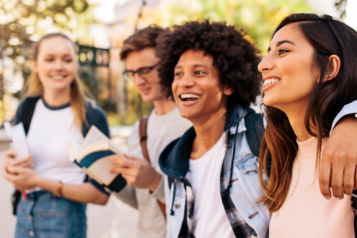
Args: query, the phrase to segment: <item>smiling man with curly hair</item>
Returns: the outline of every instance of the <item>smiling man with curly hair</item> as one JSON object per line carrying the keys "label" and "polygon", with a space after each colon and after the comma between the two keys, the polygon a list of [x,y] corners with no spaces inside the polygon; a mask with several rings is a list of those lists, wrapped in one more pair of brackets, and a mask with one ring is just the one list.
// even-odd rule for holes
{"label": "smiling man with curly hair", "polygon": [[260,75],[257,69],[260,59],[256,54],[260,52],[245,38],[245,32],[242,30],[238,30],[233,26],[228,26],[224,23],[216,22],[211,24],[207,21],[203,23],[195,22],[189,22],[184,25],[179,25],[174,27],[174,31],[166,30],[166,34],[162,34],[158,40],[158,50],[161,66],[159,68],[161,83],[166,90],[167,96],[172,96],[173,92],[171,88],[172,82],[177,79],[173,74],[175,68],[177,68],[177,63],[183,54],[189,50],[198,51],[197,55],[206,56],[212,60],[212,66],[219,71],[218,79],[220,84],[232,89],[232,94],[228,96],[228,102],[244,106],[248,106],[256,100],[256,96],[260,94],[261,81],[260,80]]}
{"label": "smiling man with curly hair", "polygon": [[[257,54],[258,50],[245,38],[244,33],[233,26],[228,26],[224,23],[212,23],[206,21],[201,23],[197,22],[189,22],[181,26],[175,26],[173,31],[168,30],[158,39],[158,49],[160,61],[159,73],[163,87],[167,95],[173,97],[182,117],[190,120],[194,125],[182,137],[169,144],[160,156],[159,162],[162,170],[168,177],[166,184],[166,206],[168,207],[167,226],[168,237],[265,237],[269,223],[269,212],[267,208],[256,204],[262,194],[257,170],[259,151],[259,143],[252,143],[261,140],[255,134],[264,132],[262,116],[248,107],[260,93],[261,79],[256,68],[260,60]],[[261,131],[256,131],[255,125],[260,125]]]}

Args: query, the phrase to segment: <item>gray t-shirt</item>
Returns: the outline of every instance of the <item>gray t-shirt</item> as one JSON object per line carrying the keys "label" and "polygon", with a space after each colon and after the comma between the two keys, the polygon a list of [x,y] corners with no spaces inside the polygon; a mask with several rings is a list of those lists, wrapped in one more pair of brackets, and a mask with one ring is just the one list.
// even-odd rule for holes
{"label": "gray t-shirt", "polygon": [[[117,197],[131,206],[139,210],[138,237],[143,238],[162,238],[166,237],[166,221],[158,205],[157,199],[165,203],[164,184],[162,180],[161,183],[156,191],[150,194],[149,189],[137,189],[133,188],[128,185],[119,193],[112,193]],[[152,165],[158,172],[162,173],[159,166],[158,161],[160,155],[163,149],[172,141],[183,135],[186,130],[192,126],[191,122],[181,117],[177,108],[167,114],[163,115],[157,115],[155,108],[151,113],[148,120],[147,131],[147,147],[150,160]],[[134,126],[131,134],[128,139],[129,154],[138,157],[143,158],[139,136],[139,120]]]}

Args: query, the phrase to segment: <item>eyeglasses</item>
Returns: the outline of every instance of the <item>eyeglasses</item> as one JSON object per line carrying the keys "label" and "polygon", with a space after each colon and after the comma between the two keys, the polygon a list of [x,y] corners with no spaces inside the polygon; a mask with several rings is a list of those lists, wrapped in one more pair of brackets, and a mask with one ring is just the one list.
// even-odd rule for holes
{"label": "eyeglasses", "polygon": [[145,76],[148,76],[152,71],[158,64],[157,64],[153,66],[143,67],[142,67],[135,71],[131,70],[125,70],[123,73],[124,78],[128,81],[134,80],[135,75],[137,72],[140,77],[145,79]]}

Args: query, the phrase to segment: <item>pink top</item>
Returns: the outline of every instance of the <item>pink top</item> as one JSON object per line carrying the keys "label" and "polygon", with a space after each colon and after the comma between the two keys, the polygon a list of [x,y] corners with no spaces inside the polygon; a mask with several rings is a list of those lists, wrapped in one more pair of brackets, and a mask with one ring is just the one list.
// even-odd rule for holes
{"label": "pink top", "polygon": [[293,165],[292,180],[287,197],[283,205],[278,212],[274,212],[271,219],[269,231],[269,238],[354,238],[354,216],[351,205],[351,196],[346,196],[341,200],[333,197],[329,200],[325,199],[320,192],[317,173],[316,175],[315,171],[317,144],[317,138],[313,137],[308,140],[303,142],[298,142],[298,153]]}

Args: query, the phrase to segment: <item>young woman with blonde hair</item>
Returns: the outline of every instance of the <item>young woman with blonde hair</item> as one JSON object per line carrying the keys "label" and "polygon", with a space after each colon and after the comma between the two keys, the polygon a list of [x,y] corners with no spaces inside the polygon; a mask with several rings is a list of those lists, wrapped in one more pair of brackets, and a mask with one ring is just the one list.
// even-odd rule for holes
{"label": "young woman with blonde hair", "polygon": [[24,99],[18,108],[16,116],[15,123],[23,122],[27,136],[27,142],[30,154],[29,158],[14,160],[16,153],[10,149],[6,153],[6,161],[2,168],[3,176],[12,183],[19,190],[35,188],[34,192],[27,194],[27,199],[21,198],[16,210],[17,220],[15,238],[32,237],[86,237],[86,228],[85,201],[104,205],[108,199],[108,193],[100,186],[93,181],[85,182],[86,174],[76,165],[70,161],[67,148],[67,142],[70,138],[80,144],[92,124],[109,137],[109,129],[105,114],[102,110],[86,99],[81,81],[77,75],[76,46],[65,34],[57,33],[44,35],[35,45],[33,51],[34,69],[24,88]]}

